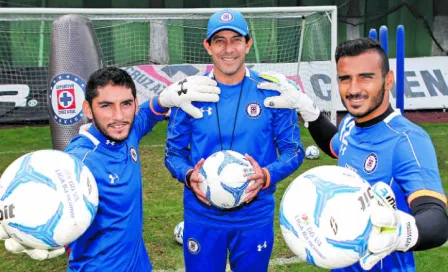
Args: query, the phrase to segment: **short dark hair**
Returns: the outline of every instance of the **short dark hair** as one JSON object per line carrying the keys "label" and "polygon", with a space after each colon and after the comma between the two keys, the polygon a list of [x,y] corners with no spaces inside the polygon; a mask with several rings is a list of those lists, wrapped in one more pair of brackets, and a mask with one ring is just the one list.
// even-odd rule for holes
{"label": "short dark hair", "polygon": [[135,84],[131,76],[125,71],[121,69],[114,67],[107,67],[99,69],[91,74],[86,85],[85,92],[85,100],[89,103],[90,107],[94,98],[98,96],[98,87],[104,87],[108,85],[119,86],[124,86],[131,89],[133,97],[136,98],[136,89]]}
{"label": "short dark hair", "polygon": [[[246,43],[248,43],[251,38],[249,34],[248,34],[244,36]],[[207,40],[207,42],[210,46],[211,45],[211,41],[214,35],[211,37],[209,37],[211,38]]]}
{"label": "short dark hair", "polygon": [[378,53],[380,55],[382,64],[382,74],[384,78],[390,70],[389,65],[389,61],[387,55],[380,45],[378,41],[368,38],[356,38],[358,39],[348,40],[341,43],[337,46],[335,56],[336,64],[341,57],[350,56],[357,56],[369,51],[373,51]]}

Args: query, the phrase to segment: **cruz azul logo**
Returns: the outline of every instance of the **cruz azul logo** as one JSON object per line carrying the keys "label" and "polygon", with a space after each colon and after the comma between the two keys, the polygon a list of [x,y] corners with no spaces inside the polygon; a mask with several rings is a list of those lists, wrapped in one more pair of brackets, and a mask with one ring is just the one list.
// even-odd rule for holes
{"label": "cruz azul logo", "polygon": [[366,158],[364,162],[364,172],[368,174],[369,174],[373,173],[376,169],[378,164],[378,158],[376,154],[372,152]]}
{"label": "cruz azul logo", "polygon": [[85,82],[80,78],[75,75],[66,73],[57,75],[52,79],[50,87],[51,91],[49,96],[51,103],[51,117],[59,123],[63,125],[70,125],[75,123],[82,119],[84,116],[82,109],[82,103],[84,100],[84,96]]}
{"label": "cruz azul logo", "polygon": [[57,90],[57,92],[58,110],[65,110],[76,109],[75,93],[75,89],[73,88],[69,88],[67,89],[63,89]]}
{"label": "cruz azul logo", "polygon": [[220,17],[220,21],[223,22],[228,23],[232,21],[233,21],[233,15],[231,13],[227,12],[223,13]]}
{"label": "cruz azul logo", "polygon": [[256,118],[260,117],[261,113],[262,113],[262,109],[260,104],[256,102],[252,102],[248,104],[247,104],[245,108],[246,115],[250,118],[252,119],[256,119]]}

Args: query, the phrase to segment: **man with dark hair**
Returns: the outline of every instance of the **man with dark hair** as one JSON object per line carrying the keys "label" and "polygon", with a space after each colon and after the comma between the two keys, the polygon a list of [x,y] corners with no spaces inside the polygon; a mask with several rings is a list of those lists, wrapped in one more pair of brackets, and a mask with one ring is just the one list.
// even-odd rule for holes
{"label": "man with dark hair", "polygon": [[142,206],[142,182],[138,144],[141,138],[149,132],[157,122],[161,121],[167,112],[167,107],[184,107],[194,116],[201,118],[199,110],[191,105],[191,100],[204,101],[217,101],[219,92],[215,82],[205,77],[189,77],[181,83],[175,83],[166,89],[158,96],[138,107],[138,100],[136,96],[136,88],[132,79],[124,70],[111,67],[98,70],[91,75],[86,86],[86,100],[83,105],[84,114],[94,123],[87,131],[81,131],[79,136],[73,139],[65,151],[79,157],[91,170],[95,177],[98,185],[100,200],[97,214],[92,224],[84,234],[69,246],[71,250],[69,260],[68,271],[151,271],[151,266],[142,236],[143,219]]}
{"label": "man with dark hair", "polygon": [[[218,101],[220,89],[216,87],[216,82],[207,77],[189,77],[168,87],[157,96],[139,106],[134,82],[128,73],[118,68],[108,67],[96,71],[89,77],[86,87],[83,108],[84,113],[93,123],[87,130],[81,130],[79,135],[70,142],[65,151],[81,159],[94,175],[98,187],[99,197],[98,211],[91,225],[80,237],[68,246],[70,251],[67,271],[115,271],[113,272],[126,271],[140,272],[153,270],[151,265],[142,235],[143,219],[142,179],[138,146],[140,139],[152,130],[153,126],[163,119],[170,106],[182,107],[196,118],[202,118],[202,112],[191,104],[191,101]],[[54,257],[65,251],[61,250],[52,251],[25,249],[19,246],[14,252],[23,251],[33,258],[41,260]]]}
{"label": "man with dark hair", "polygon": [[[273,226],[276,184],[298,168],[304,157],[297,120],[296,111],[271,109],[262,106],[264,98],[276,95],[273,91],[265,90],[266,80],[259,74],[246,68],[244,62],[252,44],[246,21],[241,13],[235,10],[225,9],[214,13],[209,19],[206,37],[202,43],[213,61],[213,70],[207,75],[216,80],[221,90],[220,101],[216,103],[194,103],[206,113],[201,120],[193,120],[182,109],[172,108],[168,131],[165,164],[173,176],[184,184],[184,217],[185,225],[183,237],[185,267],[187,271],[224,272],[228,255],[232,271],[267,271],[274,241]],[[254,167],[256,174],[248,178],[255,181],[247,190],[248,195],[243,205],[234,209],[224,210],[211,206],[198,184],[201,180],[198,174],[204,159],[221,150],[231,150],[244,154]]]}
{"label": "man with dark hair", "polygon": [[368,38],[358,38],[360,39],[350,40],[346,41],[344,45],[342,44],[339,46],[335,54],[335,59],[337,63],[341,57],[358,56],[362,52],[371,51],[375,52],[379,54],[382,67],[381,72],[382,70],[382,76],[385,77],[389,71],[389,61],[387,56],[384,50],[382,49],[380,44],[375,40]]}
{"label": "man with dark hair", "polygon": [[448,219],[446,211],[446,197],[442,187],[434,147],[429,136],[423,129],[412,123],[391,107],[389,101],[389,92],[393,85],[395,75],[389,69],[387,56],[377,41],[365,37],[341,43],[336,50],[337,71],[339,91],[343,103],[348,112],[337,128],[324,117],[305,94],[299,91],[294,92],[280,88],[281,95],[264,101],[267,106],[277,108],[296,108],[305,121],[314,140],[324,152],[338,160],[338,165],[352,169],[372,185],[374,192],[379,181],[387,182],[390,187],[386,187],[384,193],[395,197],[397,211],[393,207],[373,206],[371,213],[371,222],[380,232],[372,231],[367,245],[368,252],[361,258],[359,263],[343,269],[337,269],[333,271],[415,271],[413,251],[424,250],[440,246],[448,240]]}

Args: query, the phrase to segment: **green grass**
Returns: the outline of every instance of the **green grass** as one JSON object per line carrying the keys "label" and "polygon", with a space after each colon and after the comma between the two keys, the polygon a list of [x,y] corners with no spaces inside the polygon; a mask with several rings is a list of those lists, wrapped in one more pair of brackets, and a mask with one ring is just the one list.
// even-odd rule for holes
{"label": "green grass", "polygon": [[[164,165],[163,159],[166,130],[166,122],[157,125],[155,130],[142,139],[140,146],[142,162],[144,200],[144,215],[145,221],[143,234],[149,254],[155,270],[179,269],[183,267],[182,247],[176,243],[173,237],[174,226],[182,220],[183,209],[182,204],[183,186],[171,177]],[[0,173],[2,173],[11,162],[20,156],[34,150],[51,148],[51,135],[49,127],[26,127],[10,129],[0,129]],[[65,256],[41,262],[34,261],[23,255],[14,255],[7,253],[2,245],[0,245],[0,271],[22,272],[57,271],[65,271],[67,261]],[[445,192],[448,192],[448,124],[422,124],[423,128],[430,134],[436,149],[440,172]],[[442,247],[428,251],[415,253],[418,271],[448,271],[448,247]],[[335,160],[321,154],[320,158],[314,161],[306,160],[300,168],[289,178],[279,183],[276,194],[277,201],[279,201],[289,183],[301,173],[315,166],[327,164],[336,164]],[[284,242],[278,224],[278,217],[276,217],[275,236],[275,244],[272,259],[294,257]],[[315,272],[324,270],[302,263],[273,266],[270,271],[292,271]],[[306,129],[301,130],[304,147],[314,143]]]}

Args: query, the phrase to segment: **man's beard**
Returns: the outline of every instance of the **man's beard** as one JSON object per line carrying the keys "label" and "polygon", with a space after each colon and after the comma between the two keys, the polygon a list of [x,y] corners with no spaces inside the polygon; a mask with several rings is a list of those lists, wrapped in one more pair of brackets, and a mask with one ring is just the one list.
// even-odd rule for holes
{"label": "man's beard", "polygon": [[[385,91],[385,82],[383,82],[382,90],[377,96],[373,98],[374,105],[365,112],[357,113],[353,113],[348,110],[348,108],[345,102],[345,100],[341,99],[342,102],[344,106],[354,118],[363,118],[367,116],[373,112],[380,107],[384,99]],[[346,96],[346,100],[353,98],[355,99],[360,98],[361,98],[365,95],[359,94],[355,95],[350,95]]]}
{"label": "man's beard", "polygon": [[[99,123],[95,117],[95,116],[92,110],[93,123],[95,126],[100,132],[103,135],[108,139],[110,140],[118,143],[123,141],[127,139],[129,135],[131,129],[132,129],[135,118],[134,117],[132,121],[130,124],[128,132],[126,137],[122,139],[118,139],[113,137],[107,132],[107,128],[103,126]],[[130,123],[128,122],[124,122],[128,124]]]}

